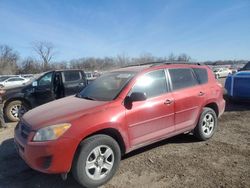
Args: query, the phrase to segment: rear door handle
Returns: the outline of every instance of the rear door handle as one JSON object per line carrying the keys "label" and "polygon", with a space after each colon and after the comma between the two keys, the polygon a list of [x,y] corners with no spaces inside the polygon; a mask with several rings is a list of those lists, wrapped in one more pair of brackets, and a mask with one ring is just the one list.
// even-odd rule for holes
{"label": "rear door handle", "polygon": [[173,103],[173,100],[167,99],[164,103],[165,105],[169,105]]}
{"label": "rear door handle", "polygon": [[201,91],[200,91],[198,95],[198,96],[202,96],[206,94],[205,93]]}

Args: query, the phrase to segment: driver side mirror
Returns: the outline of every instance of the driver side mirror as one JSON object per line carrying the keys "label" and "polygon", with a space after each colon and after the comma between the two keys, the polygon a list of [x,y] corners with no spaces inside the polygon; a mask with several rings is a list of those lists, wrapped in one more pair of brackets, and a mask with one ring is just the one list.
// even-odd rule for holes
{"label": "driver side mirror", "polygon": [[33,87],[37,87],[38,86],[38,82],[37,81],[33,81],[32,84]]}
{"label": "driver side mirror", "polygon": [[141,101],[145,101],[147,98],[145,93],[139,92],[134,92],[130,95],[129,99],[130,97],[131,102]]}
{"label": "driver side mirror", "polygon": [[145,101],[147,98],[145,93],[139,92],[133,92],[131,95],[126,97],[124,103],[125,107],[128,109],[132,109],[132,103],[138,101]]}

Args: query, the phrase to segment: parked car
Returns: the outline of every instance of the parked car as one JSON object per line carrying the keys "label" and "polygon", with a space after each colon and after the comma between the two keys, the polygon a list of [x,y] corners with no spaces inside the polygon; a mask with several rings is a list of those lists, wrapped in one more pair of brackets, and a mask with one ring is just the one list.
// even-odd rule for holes
{"label": "parked car", "polygon": [[227,96],[232,99],[250,99],[250,71],[247,71],[245,68],[244,71],[242,69],[241,71],[227,77],[225,84],[225,88],[227,92]]}
{"label": "parked car", "polygon": [[250,60],[244,67],[239,70],[240,71],[250,71]]}
{"label": "parked car", "polygon": [[86,85],[86,78],[84,72],[81,70],[58,70],[56,71],[51,71],[43,73],[38,75],[28,83],[24,86],[10,89],[7,89],[5,94],[3,96],[4,108],[4,112],[7,118],[11,121],[18,121],[20,116],[30,109],[51,101],[67,96],[75,94],[83,89]]}
{"label": "parked car", "polygon": [[2,81],[0,81],[0,86],[2,86],[6,88],[11,87],[15,87],[24,85],[30,80],[22,77],[11,77],[6,79],[5,79]]}
{"label": "parked car", "polygon": [[72,170],[73,175],[80,184],[86,187],[97,187],[107,182],[116,172],[122,155],[138,148],[169,137],[183,133],[193,133],[199,140],[206,140],[212,137],[217,127],[217,120],[225,110],[225,102],[223,98],[223,88],[214,77],[213,72],[206,66],[174,64],[150,64],[150,65],[126,67],[103,75],[82,90],[79,94],[54,101],[38,107],[26,113],[16,127],[14,139],[19,154],[31,168],[46,173],[61,173],[65,179],[68,172]]}
{"label": "parked car", "polygon": [[213,70],[216,78],[218,79],[219,78],[226,77],[230,74],[232,74],[232,70],[228,69],[230,68],[225,68],[221,67],[223,68],[214,68]]}
{"label": "parked car", "polygon": [[86,76],[87,82],[90,83],[98,77],[95,77],[93,72],[85,72]]}
{"label": "parked car", "polygon": [[1,82],[11,77],[7,76],[0,76],[0,82]]}

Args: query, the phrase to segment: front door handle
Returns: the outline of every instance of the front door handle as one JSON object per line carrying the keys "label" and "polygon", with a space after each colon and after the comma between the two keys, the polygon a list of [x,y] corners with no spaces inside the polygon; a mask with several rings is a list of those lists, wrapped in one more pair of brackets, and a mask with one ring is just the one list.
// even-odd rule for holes
{"label": "front door handle", "polygon": [[165,105],[169,105],[173,103],[173,100],[167,99],[164,103]]}
{"label": "front door handle", "polygon": [[198,96],[202,96],[206,94],[205,93],[201,91],[200,91],[198,95]]}

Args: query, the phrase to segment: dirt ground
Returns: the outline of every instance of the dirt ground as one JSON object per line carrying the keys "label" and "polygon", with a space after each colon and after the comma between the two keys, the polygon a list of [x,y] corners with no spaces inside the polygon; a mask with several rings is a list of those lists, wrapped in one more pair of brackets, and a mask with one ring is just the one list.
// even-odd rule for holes
{"label": "dirt ground", "polygon": [[[204,142],[199,142],[191,135],[180,135],[146,147],[135,151],[125,156],[122,160],[118,171],[112,180],[106,184],[103,188],[126,187],[148,187],[152,188],[169,187],[221,187],[243,187],[250,188],[250,103],[227,103],[226,111],[219,120],[219,126],[215,135],[211,140]],[[31,187],[62,188],[71,187],[75,188],[80,187],[70,174],[67,180],[63,181],[59,175],[48,175],[37,172],[29,168],[16,153],[13,143],[13,134],[14,124],[9,124],[9,129],[0,129],[0,188],[14,187],[27,188]]]}

